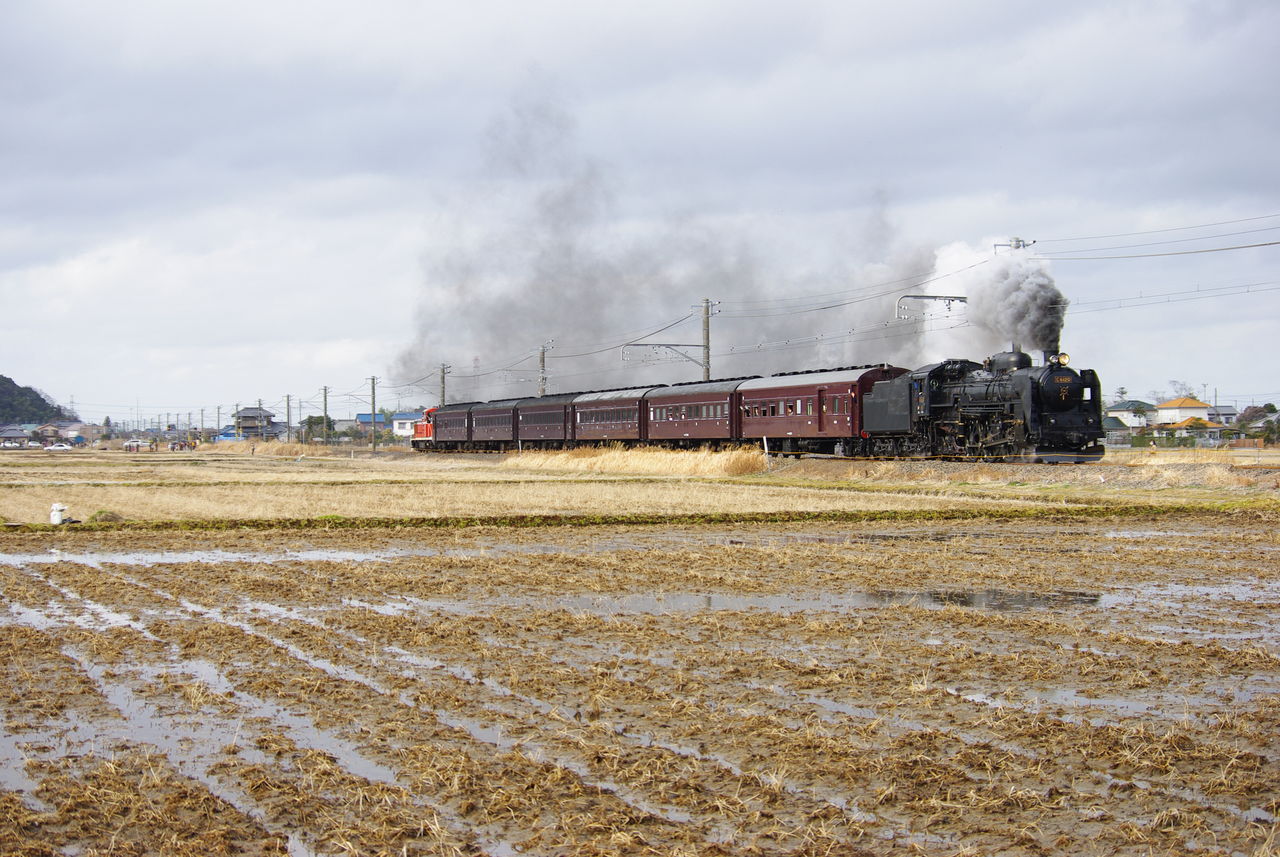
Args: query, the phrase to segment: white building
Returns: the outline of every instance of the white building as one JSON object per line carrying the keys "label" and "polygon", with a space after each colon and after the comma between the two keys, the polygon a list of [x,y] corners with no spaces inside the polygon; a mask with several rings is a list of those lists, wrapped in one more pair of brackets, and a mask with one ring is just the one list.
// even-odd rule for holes
{"label": "white building", "polygon": [[1148,426],[1150,419],[1156,412],[1156,408],[1152,404],[1137,400],[1126,400],[1113,404],[1105,409],[1105,416],[1114,417],[1130,428],[1138,428]]}
{"label": "white building", "polygon": [[1210,405],[1190,397],[1181,397],[1157,405],[1158,417],[1156,421],[1161,424],[1176,424],[1191,419],[1197,419],[1208,422]]}

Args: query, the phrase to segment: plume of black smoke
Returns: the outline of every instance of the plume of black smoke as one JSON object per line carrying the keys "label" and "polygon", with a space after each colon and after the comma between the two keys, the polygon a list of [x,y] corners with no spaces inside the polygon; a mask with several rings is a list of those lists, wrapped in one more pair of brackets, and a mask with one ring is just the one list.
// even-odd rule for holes
{"label": "plume of black smoke", "polygon": [[[698,306],[703,296],[726,302],[713,324],[714,375],[720,377],[888,360],[916,349],[902,340],[816,342],[794,350],[777,344],[823,332],[867,326],[893,317],[893,296],[877,295],[829,312],[751,311],[754,302],[773,304],[791,296],[846,290],[929,270],[922,252],[905,254],[889,264],[854,264],[842,255],[825,266],[785,266],[795,251],[779,249],[777,235],[743,217],[728,228],[691,216],[643,220],[619,215],[615,183],[600,164],[577,151],[574,120],[554,99],[537,87],[516,97],[487,133],[486,180],[474,182],[432,230],[442,248],[427,255],[425,293],[417,314],[417,334],[391,367],[398,382],[420,380],[428,401],[441,361],[456,364],[449,386],[449,400],[529,395],[536,391],[536,353],[543,341],[556,340],[548,360],[551,392],[700,379],[701,368],[667,350],[628,349],[630,358],[666,357],[667,363],[622,362],[618,342],[686,315],[690,320],[649,340],[693,346],[702,339]],[[890,231],[882,198],[863,231],[878,242]],[[473,354],[486,369],[513,365],[513,369],[468,379]],[[700,358],[699,347],[686,347],[683,352]]]}
{"label": "plume of black smoke", "polygon": [[[935,273],[960,272],[936,284],[942,292],[967,295],[966,327],[934,337],[926,349],[927,362],[952,357],[978,358],[1008,348],[1015,343],[1027,351],[1058,351],[1065,313],[1068,302],[1056,286],[1045,264],[1017,251],[993,257],[990,250],[982,250],[960,242],[938,248]],[[989,249],[993,241],[983,242]]]}
{"label": "plume of black smoke", "polygon": [[[722,303],[712,324],[713,376],[722,377],[884,362],[912,368],[942,357],[981,357],[1016,340],[1028,348],[1056,350],[1065,302],[1045,270],[1021,256],[991,259],[959,243],[936,251],[919,247],[895,250],[887,200],[879,195],[865,221],[850,228],[827,260],[811,263],[820,243],[806,234],[792,245],[762,218],[735,217],[729,226],[699,217],[640,218],[619,213],[617,185],[602,165],[577,151],[574,119],[540,86],[518,94],[487,134],[486,175],[446,208],[434,230],[438,249],[427,254],[425,293],[417,312],[416,337],[398,356],[391,373],[398,382],[421,381],[425,401],[431,401],[440,362],[456,366],[448,383],[450,401],[534,395],[537,389],[537,351],[546,340],[556,340],[548,355],[549,393],[698,380],[702,369],[668,350],[627,349],[632,359],[623,363],[618,345],[629,338],[683,344],[685,353],[700,358],[699,302],[706,296]],[[939,280],[940,293],[967,293],[970,337],[965,342],[894,320],[896,298],[935,276],[971,268],[973,274]],[[652,338],[639,335],[686,315],[688,320]],[[471,368],[473,356],[485,371],[478,378]],[[666,363],[645,362],[656,354],[668,358]],[[932,353],[945,344],[950,353]]]}
{"label": "plume of black smoke", "polygon": [[1041,263],[1020,254],[995,258],[983,272],[984,276],[969,293],[968,316],[970,322],[1004,339],[1005,343],[1018,343],[1028,350],[1058,352],[1064,317],[1068,301],[1055,285],[1053,278]]}

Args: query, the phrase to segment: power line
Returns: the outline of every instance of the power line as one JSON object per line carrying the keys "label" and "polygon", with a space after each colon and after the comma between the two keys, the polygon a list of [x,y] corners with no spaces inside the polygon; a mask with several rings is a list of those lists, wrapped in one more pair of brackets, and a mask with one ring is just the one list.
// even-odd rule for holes
{"label": "power line", "polygon": [[[896,287],[906,280],[898,280],[872,286],[866,288],[881,288],[887,285],[893,285],[893,288],[844,301],[794,308],[779,309],[775,311],[749,312],[724,312],[723,315],[728,318],[772,318],[840,308],[895,294],[901,290]],[[912,288],[917,288],[973,269],[989,263],[990,260],[985,259],[971,265],[921,280],[914,283]]]}
{"label": "power line", "polygon": [[1166,241],[1150,242],[1134,244],[1071,250],[1052,251],[1055,256],[1059,255],[1094,252],[1157,246],[1210,240],[1277,230],[1280,226],[1274,226],[1257,229],[1240,231],[1235,232],[1176,239]]}
{"label": "power line", "polygon": [[1280,217],[1280,213],[1190,226],[1175,227],[1153,230],[1102,235],[1084,236],[1071,238],[1039,239],[1037,243],[1051,243],[1087,240],[1104,240],[1114,238],[1132,237],[1215,227],[1263,220]]}
{"label": "power line", "polygon": [[[1069,306],[1067,314],[1075,314],[1122,309],[1132,306],[1143,306],[1158,303],[1173,303],[1280,290],[1280,285],[1274,281],[1261,282],[1218,287],[1186,289],[1175,291],[1151,294],[1144,294],[1123,298],[1113,298],[1084,302],[1073,302],[1062,306]],[[1116,306],[1106,306],[1110,304],[1120,304]]]}
{"label": "power line", "polygon": [[1111,260],[1162,257],[1202,254],[1280,245],[1280,241],[1275,241],[1254,244],[1202,249],[1198,250],[1176,251],[1161,253],[1101,256],[1081,257],[1042,256],[1031,258],[1037,261],[1066,261]]}

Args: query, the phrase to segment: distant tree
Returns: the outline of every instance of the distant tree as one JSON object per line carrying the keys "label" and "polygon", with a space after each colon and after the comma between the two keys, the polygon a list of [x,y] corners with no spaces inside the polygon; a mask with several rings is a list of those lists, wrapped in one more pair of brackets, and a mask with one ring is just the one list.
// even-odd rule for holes
{"label": "distant tree", "polygon": [[1265,444],[1275,444],[1280,441],[1280,419],[1272,419],[1265,422],[1262,427],[1262,437]]}
{"label": "distant tree", "polygon": [[113,439],[113,424],[109,416],[104,416],[102,424],[104,431],[102,437],[105,440],[109,440]]}
{"label": "distant tree", "polygon": [[1173,398],[1187,397],[1194,398],[1198,397],[1194,386],[1184,381],[1170,380],[1169,383],[1170,387],[1173,391]]}
{"label": "distant tree", "polygon": [[321,415],[313,415],[305,418],[303,422],[303,430],[305,439],[309,442],[313,438],[322,436],[326,430],[332,435],[334,428],[334,422],[332,418],[327,418]]}
{"label": "distant tree", "polygon": [[1272,403],[1267,403],[1263,405],[1264,411],[1269,414],[1277,414],[1277,406]]}
{"label": "distant tree", "polygon": [[1127,388],[1123,386],[1118,386],[1113,394],[1115,403],[1119,403],[1128,399],[1128,392]]}

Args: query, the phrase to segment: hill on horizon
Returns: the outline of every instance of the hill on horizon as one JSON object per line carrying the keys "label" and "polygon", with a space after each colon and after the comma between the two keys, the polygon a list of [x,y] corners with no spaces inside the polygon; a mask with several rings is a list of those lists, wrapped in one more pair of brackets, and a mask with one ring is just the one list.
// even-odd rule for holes
{"label": "hill on horizon", "polygon": [[59,406],[47,395],[32,387],[21,386],[7,376],[0,375],[0,424],[17,423],[43,423],[61,419],[74,419],[75,415],[68,410]]}

